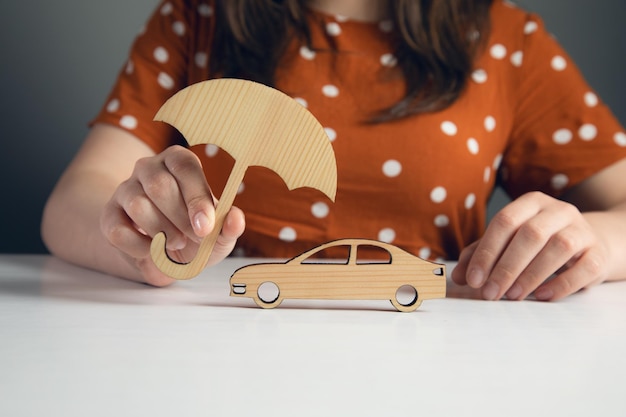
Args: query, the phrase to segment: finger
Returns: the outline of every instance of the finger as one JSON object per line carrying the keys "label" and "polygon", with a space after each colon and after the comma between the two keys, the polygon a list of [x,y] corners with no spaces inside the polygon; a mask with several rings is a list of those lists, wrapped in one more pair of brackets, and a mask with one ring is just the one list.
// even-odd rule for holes
{"label": "finger", "polygon": [[[210,188],[206,180],[200,161],[197,156],[187,149],[181,148],[174,148],[164,157],[164,164],[175,180],[180,191],[180,195],[183,203],[186,209],[183,213],[177,213],[174,223],[179,225],[179,221],[186,225],[190,225],[196,236],[203,237],[209,234],[213,228],[215,221],[215,202]],[[184,220],[179,217],[184,215]]]}
{"label": "finger", "polygon": [[[151,239],[147,236],[139,231],[133,222],[119,206],[116,209],[110,208],[104,210],[100,223],[100,227],[103,234],[109,243],[132,258],[144,258],[149,256]],[[113,205],[113,203],[108,204]]]}
{"label": "finger", "polygon": [[243,212],[238,208],[233,206],[226,217],[220,235],[219,235],[209,259],[208,265],[215,265],[229,255],[234,248],[238,238],[241,236],[245,228],[245,218]]}
{"label": "finger", "polygon": [[[514,287],[510,293],[511,298],[516,298],[521,289],[516,285],[514,285],[528,267],[535,262],[537,256],[546,249],[546,245],[550,245],[549,252],[558,257],[546,260],[551,263],[559,262],[563,263],[583,247],[577,247],[574,251],[570,250],[566,253],[557,251],[565,247],[554,247],[566,237],[570,240],[575,239],[578,228],[570,225],[577,219],[579,212],[569,205],[565,207],[560,204],[552,204],[539,211],[534,217],[521,224],[502,254],[491,271],[482,290],[483,298],[490,300],[499,299],[513,286]],[[553,273],[555,269],[548,271],[540,268],[534,272],[546,277]],[[534,267],[542,266],[539,264]]]}
{"label": "finger", "polygon": [[451,278],[456,284],[461,285],[467,285],[466,276],[467,278],[467,268],[469,261],[473,255],[478,245],[479,241],[476,241],[466,247],[462,250],[457,263],[451,274]]}
{"label": "finger", "polygon": [[582,227],[580,223],[576,223],[565,228],[559,231],[553,235],[542,250],[520,275],[516,281],[511,287],[506,294],[508,299],[521,299],[525,298],[548,278],[555,273],[586,248],[589,248],[595,240],[594,236],[586,227]]}
{"label": "finger", "polygon": [[583,288],[598,284],[606,279],[605,266],[606,260],[600,251],[596,248],[590,248],[575,262],[573,266],[553,279],[540,286],[534,293],[536,299],[542,301],[554,301],[578,291]]}

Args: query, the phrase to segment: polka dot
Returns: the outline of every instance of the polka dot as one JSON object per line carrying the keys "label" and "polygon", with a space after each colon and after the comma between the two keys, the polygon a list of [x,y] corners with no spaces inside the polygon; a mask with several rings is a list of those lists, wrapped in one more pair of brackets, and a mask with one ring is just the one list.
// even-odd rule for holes
{"label": "polka dot", "polygon": [[380,59],[381,64],[386,67],[393,67],[397,65],[397,61],[396,57],[392,54],[390,53],[386,53],[388,54],[383,54]]}
{"label": "polka dot", "polygon": [[571,131],[567,129],[560,129],[553,133],[553,140],[556,144],[563,145],[569,143],[572,139],[573,135]]}
{"label": "polka dot", "polygon": [[300,97],[295,97],[294,100],[299,104],[305,108],[309,107],[308,106],[308,102],[304,99]]}
{"label": "polka dot", "polygon": [[168,3],[164,3],[160,10],[160,13],[164,16],[171,14],[173,10],[173,7],[171,3],[167,2]]}
{"label": "polka dot", "polygon": [[472,209],[474,207],[476,200],[476,195],[472,193],[470,193],[466,198],[464,202],[464,207],[468,210]]}
{"label": "polka dot", "polygon": [[311,50],[310,48],[306,46],[302,46],[299,52],[301,57],[307,60],[312,60],[314,59],[316,55],[315,51]]}
{"label": "polka dot", "polygon": [[517,67],[521,67],[523,63],[523,52],[521,51],[517,51],[513,53],[512,52],[510,59],[513,66]]}
{"label": "polka dot", "polygon": [[402,166],[400,162],[396,160],[387,160],[383,165],[383,171],[384,175],[390,178],[396,177],[400,174],[402,170]]}
{"label": "polka dot", "polygon": [[130,75],[131,74],[134,72],[134,62],[131,60],[130,59],[127,63],[125,70],[126,74]]}
{"label": "polka dot", "polygon": [[480,39],[480,32],[477,30],[472,30],[467,33],[467,40],[471,42],[474,42]]}
{"label": "polka dot", "polygon": [[205,154],[209,157],[214,157],[218,154],[219,150],[219,148],[217,145],[211,144],[207,144],[205,148]]}
{"label": "polka dot", "polygon": [[380,30],[385,33],[389,33],[392,32],[394,26],[392,21],[390,20],[384,20],[378,23],[378,25]]}
{"label": "polka dot", "polygon": [[526,23],[524,27],[524,34],[529,35],[537,31],[538,27],[538,26],[537,22],[531,21],[530,21]]}
{"label": "polka dot", "polygon": [[120,101],[117,99],[113,99],[107,104],[106,109],[107,111],[111,113],[118,111],[120,107]]}
{"label": "polka dot", "polygon": [[491,175],[491,167],[486,167],[483,174],[483,179],[485,183],[488,183],[490,181]]}
{"label": "polka dot", "polygon": [[169,90],[174,88],[174,80],[168,74],[161,72],[158,76],[158,81],[159,85],[165,89]]}
{"label": "polka dot", "polygon": [[280,230],[279,235],[279,239],[286,242],[294,242],[297,238],[297,234],[295,230],[291,227],[285,227]]}
{"label": "polka dot", "polygon": [[336,86],[332,85],[329,84],[322,87],[322,93],[327,97],[332,98],[337,97],[339,94],[339,90]]}
{"label": "polka dot", "polygon": [[469,151],[472,155],[475,155],[479,153],[479,145],[478,141],[474,138],[469,138],[467,142],[467,146]]}
{"label": "polka dot", "polygon": [[503,156],[502,154],[498,154],[494,159],[493,164],[493,168],[494,170],[498,170],[502,162]]}
{"label": "polka dot", "polygon": [[213,9],[210,5],[206,4],[203,3],[198,6],[198,13],[203,17],[211,17],[213,14]]}
{"label": "polka dot", "polygon": [[380,231],[378,235],[378,240],[387,243],[391,243],[395,240],[396,234],[396,233],[393,229],[389,228],[385,228]]}
{"label": "polka dot", "polygon": [[493,132],[495,130],[496,126],[496,121],[494,117],[492,116],[487,116],[484,121],[484,125],[485,129],[489,132]]}
{"label": "polka dot", "polygon": [[241,182],[239,186],[237,191],[237,195],[241,195],[245,190],[246,186],[245,188],[245,183]]}
{"label": "polka dot", "polygon": [[447,192],[445,188],[440,186],[433,189],[430,194],[430,198],[432,202],[437,203],[441,203],[445,200],[447,196]]}
{"label": "polka dot", "polygon": [[157,47],[154,51],[153,55],[156,60],[161,63],[166,63],[169,59],[169,54],[165,48],[161,47]]}
{"label": "polka dot", "polygon": [[184,23],[180,21],[177,21],[172,24],[172,28],[175,34],[179,36],[183,36],[184,35],[186,31],[186,27]]}
{"label": "polka dot", "polygon": [[562,71],[566,69],[567,65],[566,59],[561,56],[556,56],[552,58],[551,63],[551,67],[556,71]]}
{"label": "polka dot", "polygon": [[318,202],[314,204],[313,204],[311,208],[311,211],[313,215],[317,218],[324,218],[328,216],[329,212],[329,207],[326,203],[322,202]]}
{"label": "polka dot", "polygon": [[337,36],[341,34],[341,28],[339,24],[335,22],[328,22],[326,26],[326,32],[331,36]]}
{"label": "polka dot", "polygon": [[616,144],[622,147],[626,147],[626,133],[622,132],[619,132],[614,135],[614,140]]}
{"label": "polka dot", "polygon": [[208,63],[208,54],[205,52],[197,52],[194,57],[194,61],[197,67],[202,68],[206,68]]}
{"label": "polka dot", "polygon": [[495,59],[501,60],[502,59],[506,56],[507,52],[506,47],[501,44],[494,44],[490,49],[490,55]]}
{"label": "polka dot", "polygon": [[127,129],[132,130],[136,128],[138,124],[137,120],[134,116],[126,115],[120,118],[120,126]]}
{"label": "polka dot", "polygon": [[450,121],[443,121],[441,125],[441,129],[443,133],[449,136],[455,136],[458,130],[456,124]]}
{"label": "polka dot", "polygon": [[330,141],[332,142],[337,138],[337,134],[335,130],[329,127],[324,128],[324,130],[326,133]]}
{"label": "polka dot", "polygon": [[557,174],[552,177],[551,182],[551,186],[556,190],[561,190],[566,187],[569,182],[569,178],[564,174]]}
{"label": "polka dot", "polygon": [[434,223],[436,227],[445,227],[449,225],[449,219],[447,215],[442,214],[437,216],[436,216],[434,220]]}
{"label": "polka dot", "polygon": [[428,247],[424,247],[420,249],[418,253],[418,257],[425,260],[430,258],[432,252],[430,248]]}
{"label": "polka dot", "polygon": [[335,15],[335,20],[337,20],[339,22],[346,22],[350,19],[346,16],[342,15]]}
{"label": "polka dot", "polygon": [[479,84],[482,84],[486,82],[488,78],[487,75],[486,71],[482,69],[478,69],[472,72],[472,79],[475,83]]}
{"label": "polka dot", "polygon": [[578,132],[580,138],[585,141],[590,141],[596,138],[597,134],[597,129],[595,125],[591,124],[585,124],[580,127],[580,128]]}
{"label": "polka dot", "polygon": [[586,105],[587,106],[591,108],[597,106],[599,102],[598,96],[595,93],[591,92],[587,92],[584,96],[584,101]]}

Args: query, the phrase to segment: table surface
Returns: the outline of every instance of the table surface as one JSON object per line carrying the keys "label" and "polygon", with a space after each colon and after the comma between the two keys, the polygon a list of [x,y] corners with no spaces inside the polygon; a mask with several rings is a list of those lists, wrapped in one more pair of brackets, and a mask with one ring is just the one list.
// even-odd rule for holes
{"label": "table surface", "polygon": [[388,301],[361,301],[287,300],[274,310],[259,309],[251,299],[229,297],[228,279],[235,269],[252,261],[234,257],[190,280],[159,289],[129,282],[77,267],[45,255],[0,255],[0,416],[266,416],[369,416],[418,415],[429,416],[622,416],[626,415],[626,282],[607,283],[555,303],[498,301],[480,301],[474,292],[448,282],[448,299],[426,300],[415,313],[397,313]]}

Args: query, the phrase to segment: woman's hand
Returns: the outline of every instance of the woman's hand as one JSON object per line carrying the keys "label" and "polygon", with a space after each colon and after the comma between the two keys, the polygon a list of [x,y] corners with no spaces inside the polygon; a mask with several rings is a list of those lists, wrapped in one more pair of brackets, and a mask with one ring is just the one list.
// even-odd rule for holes
{"label": "woman's hand", "polygon": [[[102,232],[111,244],[120,251],[127,260],[138,269],[146,282],[158,286],[170,284],[174,280],[161,272],[155,265],[150,256],[150,245],[153,237],[163,230],[167,238],[166,248],[170,257],[179,262],[189,262],[195,255],[202,239],[213,229],[215,220],[215,200],[205,178],[199,159],[189,150],[179,146],[173,146],[157,155],[138,160],[130,178],[119,185],[102,212],[100,224]],[[234,206],[227,215],[220,235],[208,263],[209,265],[217,263],[227,256],[232,250],[238,238],[243,232],[245,225],[243,213]]]}
{"label": "woman's hand", "polygon": [[608,251],[606,245],[597,235],[582,213],[573,205],[537,192],[532,192],[519,198],[502,209],[490,222],[483,237],[463,250],[457,266],[452,274],[452,280],[458,284],[480,289],[483,299],[496,300],[505,296],[509,299],[520,300],[533,293],[538,300],[554,300],[564,297],[581,289],[604,281],[607,277],[607,263]]}

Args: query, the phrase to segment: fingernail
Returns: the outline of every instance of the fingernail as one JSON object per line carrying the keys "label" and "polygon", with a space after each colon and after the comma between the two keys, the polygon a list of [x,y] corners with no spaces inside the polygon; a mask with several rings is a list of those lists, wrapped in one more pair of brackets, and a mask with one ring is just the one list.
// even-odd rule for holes
{"label": "fingernail", "polygon": [[482,291],[483,298],[487,300],[495,300],[498,294],[499,290],[499,288],[497,284],[492,281],[488,281],[485,285]]}
{"label": "fingernail", "polygon": [[535,298],[538,300],[542,301],[546,301],[550,300],[553,296],[554,294],[552,290],[548,288],[539,288],[535,293]]}
{"label": "fingernail", "polygon": [[484,280],[484,275],[483,271],[477,268],[473,268],[469,273],[467,279],[467,283],[472,287],[476,288],[481,286]]}
{"label": "fingernail", "polygon": [[204,234],[206,230],[209,226],[209,219],[207,215],[203,212],[200,212],[195,215],[194,220],[194,224],[195,230],[197,234]]}
{"label": "fingernail", "polygon": [[513,300],[518,299],[523,291],[521,286],[516,283],[507,291],[506,295],[508,299]]}

